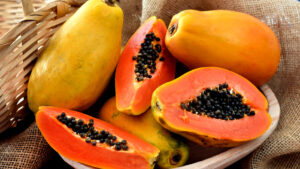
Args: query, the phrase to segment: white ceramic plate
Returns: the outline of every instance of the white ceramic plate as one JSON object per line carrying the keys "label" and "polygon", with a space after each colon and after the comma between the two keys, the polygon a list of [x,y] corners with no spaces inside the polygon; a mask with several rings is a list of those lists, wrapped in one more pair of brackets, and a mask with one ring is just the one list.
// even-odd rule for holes
{"label": "white ceramic plate", "polygon": [[[280,109],[278,101],[275,96],[271,89],[270,89],[268,85],[264,85],[260,87],[260,88],[266,97],[268,101],[269,105],[269,114],[271,115],[272,121],[271,125],[267,131],[260,137],[254,140],[233,148],[221,149],[223,148],[204,148],[193,143],[189,143],[192,148],[190,148],[191,153],[190,160],[189,159],[190,164],[177,168],[180,169],[215,169],[224,168],[236,162],[244,157],[253,151],[267,139],[275,129],[278,123],[280,115]],[[94,169],[94,168],[68,159],[62,156],[61,156],[64,161],[73,167],[77,169]]]}

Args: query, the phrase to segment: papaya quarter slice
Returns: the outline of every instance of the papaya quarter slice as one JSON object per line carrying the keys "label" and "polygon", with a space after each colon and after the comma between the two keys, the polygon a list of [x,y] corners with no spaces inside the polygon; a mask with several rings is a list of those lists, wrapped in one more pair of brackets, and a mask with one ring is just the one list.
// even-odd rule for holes
{"label": "papaya quarter slice", "polygon": [[262,93],[248,80],[237,74],[225,69],[214,67],[206,67],[193,70],[172,81],[164,84],[155,90],[152,97],[152,107],[154,116],[157,121],[166,128],[183,136],[204,146],[219,147],[230,147],[242,144],[242,143],[256,138],[260,136],[267,130],[271,123],[271,118],[267,111],[268,107],[268,102]]}
{"label": "papaya quarter slice", "polygon": [[45,139],[53,149],[66,158],[88,165],[95,167],[109,169],[130,169],[135,168],[144,169],[153,168],[159,152],[157,148],[135,136],[121,129],[110,124],[84,114],[66,109],[51,107],[40,107],[36,117],[37,125]]}
{"label": "papaya quarter slice", "polygon": [[151,97],[154,90],[160,85],[175,78],[175,59],[171,57],[165,46],[164,41],[167,30],[165,23],[160,19],[158,19],[154,16],[148,19],[133,35],[127,43],[121,55],[120,60],[117,66],[115,78],[116,94],[116,99],[117,109],[121,112],[134,115],[138,115],[146,111],[151,106]]}

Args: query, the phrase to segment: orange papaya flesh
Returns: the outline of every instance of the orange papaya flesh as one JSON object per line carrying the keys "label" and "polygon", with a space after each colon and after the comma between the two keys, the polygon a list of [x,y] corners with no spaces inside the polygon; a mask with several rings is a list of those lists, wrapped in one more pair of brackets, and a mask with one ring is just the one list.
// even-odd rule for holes
{"label": "orange papaya flesh", "polygon": [[[154,163],[159,153],[158,149],[150,144],[123,130],[110,124],[82,113],[62,108],[48,107],[40,107],[36,117],[37,125],[45,139],[53,149],[66,158],[94,167],[110,169],[116,168],[120,169],[141,168],[145,169],[154,167]],[[75,125],[84,126],[84,124],[88,124],[88,132],[83,132],[83,130],[74,129],[74,124],[71,128],[63,123],[68,123],[66,118],[70,119],[74,116],[76,123]],[[117,148],[117,143],[122,146],[121,150]],[[106,138],[104,143],[99,138]],[[86,133],[83,137],[81,133]],[[116,145],[111,145],[113,141]],[[99,132],[95,135],[95,131]],[[64,112],[64,117],[61,113]],[[83,120],[80,123],[79,119]],[[123,148],[125,144],[127,147]],[[94,129],[90,128],[94,126]],[[80,132],[80,134],[75,133]],[[98,135],[102,134],[102,136]]]}
{"label": "orange papaya flesh", "polygon": [[[230,147],[242,144],[242,143],[256,138],[262,135],[267,130],[271,123],[271,118],[267,111],[268,107],[268,102],[262,93],[250,82],[248,80],[237,74],[225,69],[214,67],[206,67],[195,69],[174,80],[164,84],[155,90],[152,97],[152,107],[154,116],[157,121],[166,128],[183,136],[204,146],[221,147]],[[211,106],[216,106],[216,102],[211,102],[211,105],[207,106],[207,102],[200,106],[201,108],[206,109],[201,112],[195,113],[182,107],[182,103],[187,103],[196,98],[207,89],[213,89],[219,86],[221,84],[227,84],[230,91],[241,95],[243,105],[249,106],[249,108],[256,114],[244,114],[243,117],[235,118],[231,120],[213,117],[203,112],[210,109],[210,113],[218,114],[212,111]],[[219,109],[225,113],[230,113],[229,110],[223,109]],[[229,100],[227,103],[224,101],[226,105],[230,105]],[[234,113],[240,110],[234,111]]]}
{"label": "orange papaya flesh", "polygon": [[116,71],[115,79],[116,93],[116,102],[118,110],[127,114],[138,115],[146,111],[151,106],[151,96],[154,90],[160,85],[175,78],[175,60],[171,57],[164,44],[164,40],[167,29],[165,23],[160,19],[153,16],[148,19],[133,35],[127,43],[122,52]]}

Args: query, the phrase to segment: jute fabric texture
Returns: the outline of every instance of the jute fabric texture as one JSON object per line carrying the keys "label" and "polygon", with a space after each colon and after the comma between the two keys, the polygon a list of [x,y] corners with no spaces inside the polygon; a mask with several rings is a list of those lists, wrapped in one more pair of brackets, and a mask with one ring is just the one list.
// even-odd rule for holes
{"label": "jute fabric texture", "polygon": [[[272,30],[276,33],[281,45],[281,61],[277,73],[268,83],[276,95],[281,107],[281,115],[279,125],[273,134],[256,150],[242,162],[244,168],[270,169],[295,168],[300,168],[300,68],[300,3],[296,0],[121,0],[120,4],[123,9],[125,18],[124,22],[123,39],[123,45],[143,21],[153,15],[164,20],[168,24],[172,16],[182,10],[187,9],[207,10],[226,9],[238,11],[247,13],[257,17],[270,26]],[[36,126],[34,121],[27,129],[22,132],[0,140],[0,168],[39,168],[49,159],[53,157],[54,152],[47,144],[42,137]]]}

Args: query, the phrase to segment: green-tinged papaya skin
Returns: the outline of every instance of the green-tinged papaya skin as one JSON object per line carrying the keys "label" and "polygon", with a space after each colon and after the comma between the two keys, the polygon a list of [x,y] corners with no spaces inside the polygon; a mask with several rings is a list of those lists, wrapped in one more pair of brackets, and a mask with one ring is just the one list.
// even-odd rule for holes
{"label": "green-tinged papaya skin", "polygon": [[109,169],[131,169],[135,168],[142,169],[149,169],[154,167],[154,164],[159,154],[159,149],[139,138],[113,125],[98,119],[79,112],[61,108],[51,107],[40,107],[36,115],[36,119],[37,125],[43,136],[50,146],[61,155],[71,160],[79,162],[93,167]]}
{"label": "green-tinged papaya skin", "polygon": [[54,106],[67,108],[81,111],[90,107],[102,93],[109,81],[114,71],[120,55],[121,45],[121,36],[123,24],[123,12],[119,6],[111,3],[107,4],[102,0],[89,0],[72,16],[68,19],[56,33],[52,37],[49,44],[43,53],[38,59],[33,69],[29,80],[28,89],[28,101],[30,109],[34,112],[37,112],[39,106]]}
{"label": "green-tinged papaya skin", "polygon": [[172,168],[182,166],[187,161],[189,154],[189,150],[186,144],[177,137],[173,135],[156,122],[153,117],[151,109],[150,109],[142,115],[136,116],[127,115],[118,111],[116,107],[116,103],[115,96],[106,102],[100,111],[99,118],[110,123],[115,125],[133,134],[150,143],[160,149],[160,153],[159,158],[157,165],[161,168]]}
{"label": "green-tinged papaya skin", "polygon": [[262,135],[269,127],[271,123],[271,118],[267,111],[268,109],[268,102],[264,96],[251,82],[239,75],[226,69],[214,67],[205,67],[192,70],[174,80],[162,85],[155,90],[152,97],[152,109],[155,119],[164,127],[187,138],[204,146],[217,147],[230,147],[239,145],[243,143],[254,139]]}
{"label": "green-tinged papaya skin", "polygon": [[168,31],[165,42],[168,49],[174,57],[192,69],[207,66],[222,67],[242,75],[256,85],[259,86],[265,83],[273,76],[277,69],[280,59],[280,44],[274,32],[264,23],[258,19],[250,15],[240,12],[225,10],[199,11],[195,10],[184,10],[173,16],[169,25]]}
{"label": "green-tinged papaya skin", "polygon": [[120,60],[117,66],[115,78],[116,96],[117,109],[122,112],[134,115],[138,115],[146,111],[151,106],[151,96],[153,91],[160,85],[175,78],[175,61],[169,54],[164,43],[165,36],[167,29],[163,21],[153,16],[148,19],[132,36],[124,48],[121,55]]}

